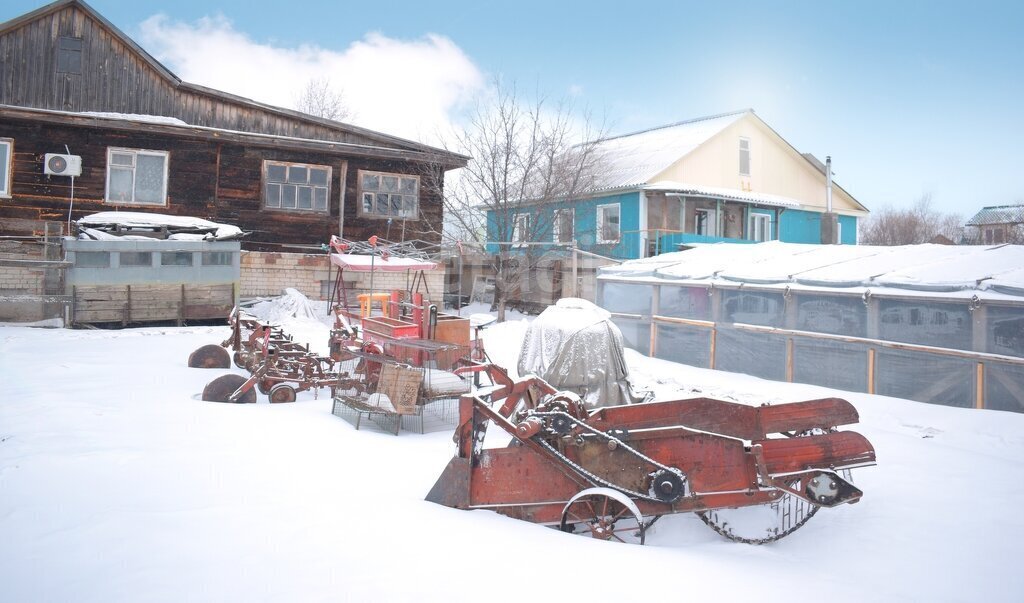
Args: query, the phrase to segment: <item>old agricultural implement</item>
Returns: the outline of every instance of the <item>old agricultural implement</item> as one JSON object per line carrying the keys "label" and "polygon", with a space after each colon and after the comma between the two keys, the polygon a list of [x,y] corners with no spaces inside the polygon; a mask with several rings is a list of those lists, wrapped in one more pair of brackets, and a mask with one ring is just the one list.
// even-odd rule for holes
{"label": "old agricultural implement", "polygon": [[[864,436],[835,428],[858,421],[857,411],[846,401],[834,398],[756,407],[707,398],[644,403],[587,410],[576,393],[560,392],[536,377],[513,380],[501,368],[490,365],[469,370],[487,370],[498,385],[486,398],[471,393],[460,398],[459,423],[455,433],[456,453],[427,496],[427,500],[459,509],[488,509],[512,517],[610,540],[644,543],[646,531],[663,515],[695,511],[712,529],[733,540],[757,544],[778,540],[802,526],[819,508],[857,502],[863,494],[845,476],[849,469],[875,464],[874,449]],[[489,448],[484,445],[488,424],[502,430],[506,446]]]}

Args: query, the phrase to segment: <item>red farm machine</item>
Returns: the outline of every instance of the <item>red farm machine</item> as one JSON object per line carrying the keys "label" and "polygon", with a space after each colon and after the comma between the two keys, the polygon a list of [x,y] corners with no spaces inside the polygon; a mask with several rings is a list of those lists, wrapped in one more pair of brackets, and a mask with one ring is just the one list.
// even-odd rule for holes
{"label": "red farm machine", "polygon": [[[695,511],[705,523],[729,539],[756,544],[777,540],[803,525],[819,508],[857,502],[863,493],[849,482],[849,469],[875,464],[875,452],[868,440],[855,432],[836,430],[838,426],[858,422],[858,413],[848,402],[834,398],[758,407],[705,398],[643,403],[587,410],[575,394],[558,391],[534,376],[513,381],[500,367],[486,367],[497,387],[486,397],[470,394],[461,397],[455,440],[457,451],[426,498],[430,501],[461,509],[489,509],[508,516],[608,540],[643,543],[647,529],[663,515]],[[489,448],[484,445],[488,425],[503,431],[505,446]]]}

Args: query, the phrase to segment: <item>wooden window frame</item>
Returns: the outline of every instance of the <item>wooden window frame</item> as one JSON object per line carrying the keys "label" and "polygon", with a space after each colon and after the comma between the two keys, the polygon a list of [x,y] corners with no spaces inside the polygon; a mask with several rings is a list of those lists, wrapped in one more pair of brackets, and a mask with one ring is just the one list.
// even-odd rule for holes
{"label": "wooden window frame", "polygon": [[5,188],[0,189],[0,198],[12,198],[13,164],[14,140],[10,138],[0,138],[0,144],[6,147],[7,151],[5,161],[0,164],[0,170],[4,175],[4,184]]}
{"label": "wooden window frame", "polygon": [[[59,36],[57,39],[57,49],[56,72],[61,74],[80,75],[83,73],[84,65],[84,45],[83,38],[71,36]],[[67,64],[69,59],[64,58],[72,56],[68,53],[77,53],[78,57],[77,64],[77,71]],[[76,41],[79,48],[63,48],[64,40]]]}
{"label": "wooden window frame", "polygon": [[[612,204],[601,204],[596,206],[596,240],[598,244],[616,244],[620,242],[622,237],[621,222],[622,220],[621,203],[614,203]],[[602,211],[614,207],[618,213],[618,220],[616,238],[610,239],[604,237],[604,220],[602,217]]]}
{"label": "wooden window frame", "polygon": [[[333,167],[329,165],[314,164],[266,159],[262,163],[261,179],[262,183],[261,189],[262,209],[269,211],[306,214],[322,214],[329,215],[331,202],[331,186],[333,175]],[[294,167],[307,169],[307,178],[305,183],[288,182],[289,169]],[[286,185],[296,187],[295,207],[284,207],[284,193],[283,189]],[[285,180],[270,182],[268,167],[273,166],[281,166],[285,168]],[[321,185],[310,184],[311,169],[326,170],[326,185]],[[299,199],[299,188],[310,189],[310,208],[298,207]],[[270,196],[269,191],[271,185],[277,185],[282,187],[278,193],[280,197],[276,206],[270,204]],[[316,192],[316,191],[323,188],[325,204],[323,208],[316,208]]]}
{"label": "wooden window frame", "polygon": [[[420,213],[420,198],[421,178],[417,175],[378,171],[374,170],[357,170],[357,187],[356,204],[357,216],[361,218],[388,220],[418,220]],[[404,208],[395,213],[391,200],[387,202],[388,213],[382,213],[376,210],[380,202],[379,195],[401,196],[404,204],[405,197],[413,196],[413,207],[409,215]],[[397,193],[390,191],[386,192],[381,190],[379,185],[376,189],[364,188],[364,178],[368,176],[376,176],[380,179],[393,177],[399,179],[399,188]],[[415,180],[415,193],[402,192],[402,179],[409,180]],[[368,200],[372,205],[373,210],[367,210],[365,206]],[[367,195],[372,195],[369,199],[363,198]]]}
{"label": "wooden window frame", "polygon": [[[170,152],[159,150],[126,148],[120,147],[108,147],[107,152],[106,178],[104,194],[104,203],[121,206],[158,207],[166,207],[168,203],[168,195]],[[148,156],[159,156],[163,158],[162,191],[160,203],[139,201],[135,200],[136,194],[135,179],[137,168],[137,159],[139,155]],[[116,168],[123,169],[130,166],[120,166],[112,164],[112,157],[114,153],[131,154],[134,159],[131,166],[132,176],[132,200],[111,199],[110,193],[111,169]]]}
{"label": "wooden window frame", "polygon": [[[739,154],[738,158],[739,162],[738,171],[740,176],[750,177],[752,170],[752,157],[750,139],[746,137],[739,137]],[[743,167],[744,161],[744,153],[746,153],[746,170],[745,173]],[[746,143],[746,147],[744,149],[744,143]]]}
{"label": "wooden window frame", "polygon": [[[575,237],[575,208],[562,208],[553,210],[552,233],[552,241],[555,243],[571,243]],[[562,224],[561,217],[568,214],[569,218],[569,235],[567,240],[563,240],[563,233],[561,227]]]}

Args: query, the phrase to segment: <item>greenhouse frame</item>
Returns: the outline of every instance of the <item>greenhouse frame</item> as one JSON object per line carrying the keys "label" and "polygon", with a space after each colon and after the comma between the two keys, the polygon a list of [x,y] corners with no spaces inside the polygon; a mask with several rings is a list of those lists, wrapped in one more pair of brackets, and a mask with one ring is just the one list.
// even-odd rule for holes
{"label": "greenhouse frame", "polygon": [[970,246],[919,245],[895,247],[799,245],[774,241],[750,245],[713,244],[602,268],[598,277],[597,304],[610,311],[628,346],[646,355],[700,367],[751,374],[759,377],[904,398],[943,405],[1024,412],[1024,245]]}

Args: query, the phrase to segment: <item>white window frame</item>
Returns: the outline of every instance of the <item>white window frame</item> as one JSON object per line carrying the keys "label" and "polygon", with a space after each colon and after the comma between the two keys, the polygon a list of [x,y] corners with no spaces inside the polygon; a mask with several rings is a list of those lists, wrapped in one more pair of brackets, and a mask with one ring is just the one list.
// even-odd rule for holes
{"label": "white window frame", "polygon": [[[621,208],[618,202],[613,204],[607,204],[597,205],[596,212],[596,239],[599,244],[618,243],[621,239]],[[618,221],[616,225],[616,233],[614,238],[608,238],[604,237],[606,216],[604,211],[614,208],[617,215]]]}
{"label": "white window frame", "polygon": [[12,183],[13,177],[13,162],[14,140],[9,138],[0,138],[0,146],[6,147],[5,161],[0,162],[0,171],[3,175],[3,188],[0,188],[0,198],[11,198]]}
{"label": "white window frame", "polygon": [[[128,205],[150,207],[160,206],[164,208],[167,204],[168,175],[169,171],[169,151],[108,147],[105,190],[105,204]],[[141,156],[155,156],[163,158],[163,166],[161,198],[160,202],[136,201],[135,179],[137,164],[137,157]],[[132,196],[131,200],[117,199],[112,199],[110,194],[111,168],[121,169],[130,167],[132,172]],[[112,165],[112,158],[115,153],[132,155],[132,166]]]}
{"label": "white window frame", "polygon": [[[330,210],[330,192],[333,171],[332,166],[273,160],[263,160],[263,209],[274,211],[327,214]],[[281,181],[271,181],[269,171],[270,166],[279,166],[285,168],[285,179]],[[285,195],[284,188],[290,186],[296,188],[295,207],[285,207]],[[306,182],[289,181],[292,167],[306,169]],[[312,170],[326,170],[326,185],[321,185],[311,183]],[[302,190],[308,190],[310,197],[310,207],[299,207],[299,197]],[[318,208],[316,203],[318,190],[324,190],[324,207]],[[277,198],[275,206],[273,199],[276,193]],[[274,186],[281,187],[272,192]]]}
{"label": "white window frame", "polygon": [[[750,139],[745,137],[739,137],[739,167],[739,175],[749,177],[752,171],[751,160],[752,157],[750,143]],[[746,171],[744,171],[744,152],[746,155]]]}
{"label": "white window frame", "polygon": [[522,213],[515,215],[513,220],[512,241],[514,243],[521,244],[529,241],[530,234],[530,228],[531,218],[530,214]]}
{"label": "white window frame", "polygon": [[748,240],[762,242],[771,240],[771,226],[772,220],[770,214],[758,213],[750,213],[748,217]]}
{"label": "white window frame", "polygon": [[[695,208],[694,235],[718,237],[717,209],[711,208]],[[707,232],[701,232],[700,229],[701,222],[700,217],[701,213],[706,215],[705,222]]]}
{"label": "white window frame", "polygon": [[[415,175],[367,170],[358,170],[357,177],[357,215],[362,218],[379,219],[418,220],[421,178]],[[398,187],[397,192],[383,190],[383,178],[398,178]],[[376,188],[364,186],[364,179],[368,177],[378,177],[378,184]],[[415,192],[408,192],[402,189],[408,181],[415,181],[414,186]],[[396,211],[393,205],[394,196],[400,196],[403,205]],[[385,212],[378,211],[382,195],[387,195]],[[411,209],[405,207],[406,197],[411,198]],[[366,209],[366,202],[371,204],[371,210]]]}
{"label": "white window frame", "polygon": [[[553,214],[552,233],[552,241],[555,243],[571,243],[575,237],[575,212],[574,208],[563,208],[554,210]],[[563,216],[568,216],[568,232],[563,232],[562,227],[562,222]]]}

